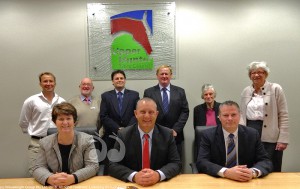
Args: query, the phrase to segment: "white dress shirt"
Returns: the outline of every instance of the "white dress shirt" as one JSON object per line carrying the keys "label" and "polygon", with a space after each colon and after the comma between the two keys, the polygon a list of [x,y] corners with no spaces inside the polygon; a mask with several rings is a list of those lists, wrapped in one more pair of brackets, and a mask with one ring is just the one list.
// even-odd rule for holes
{"label": "white dress shirt", "polygon": [[19,125],[24,133],[28,133],[31,136],[43,137],[47,135],[47,130],[51,127],[55,127],[55,125],[52,120],[52,108],[57,104],[65,101],[64,99],[56,94],[55,95],[50,104],[42,92],[41,93],[31,96],[25,100],[25,101],[22,108],[19,123]]}

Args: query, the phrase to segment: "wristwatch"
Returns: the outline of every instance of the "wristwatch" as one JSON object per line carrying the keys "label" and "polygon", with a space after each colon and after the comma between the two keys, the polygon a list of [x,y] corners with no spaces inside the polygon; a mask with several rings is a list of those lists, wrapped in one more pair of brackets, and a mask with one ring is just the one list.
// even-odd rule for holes
{"label": "wristwatch", "polygon": [[252,169],[252,178],[257,178],[258,176],[258,171],[254,169]]}

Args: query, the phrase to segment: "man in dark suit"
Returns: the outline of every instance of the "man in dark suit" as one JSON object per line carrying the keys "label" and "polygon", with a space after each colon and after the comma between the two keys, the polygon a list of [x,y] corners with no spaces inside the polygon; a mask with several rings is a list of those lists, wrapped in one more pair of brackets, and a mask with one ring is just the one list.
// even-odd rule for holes
{"label": "man in dark suit", "polygon": [[[144,97],[148,97],[153,99],[156,102],[159,113],[156,123],[164,126],[169,128],[173,130],[173,136],[175,137],[176,143],[180,156],[182,156],[182,143],[184,139],[184,135],[183,130],[189,116],[189,111],[188,102],[185,94],[185,90],[179,87],[169,84],[172,77],[172,68],[167,65],[162,65],[157,69],[156,73],[159,84],[150,88],[146,89],[144,92]],[[165,112],[163,102],[163,98],[164,88],[166,92],[168,97],[168,106]]]}
{"label": "man in dark suit", "polygon": [[[121,143],[125,145],[125,151],[124,158],[118,162],[111,161],[109,167],[109,175],[124,181],[134,182],[142,186],[150,186],[160,181],[171,178],[179,174],[182,166],[179,155],[177,151],[175,141],[171,129],[155,124],[158,113],[156,104],[151,98],[144,98],[138,101],[135,113],[138,123],[123,129],[118,132],[118,138],[122,141]],[[115,147],[119,152],[122,152],[120,142],[116,142]],[[145,161],[146,155],[144,154],[146,148],[149,155],[148,161]],[[147,148],[145,145],[148,139]],[[147,134],[147,138],[143,136]]]}
{"label": "man in dark suit", "polygon": [[[136,106],[136,104],[139,99],[139,93],[133,90],[125,89],[126,77],[125,72],[121,70],[117,70],[112,72],[111,77],[112,83],[115,89],[110,91],[105,92],[101,95],[100,116],[101,123],[103,124],[104,130],[104,134],[103,138],[106,142],[108,149],[114,148],[113,147],[115,140],[109,137],[109,135],[113,135],[113,133],[117,134],[118,131],[123,128],[136,123],[136,119],[134,115],[134,111]],[[119,105],[119,100],[121,100],[121,108]]]}
{"label": "man in dark suit", "polygon": [[[267,154],[261,142],[259,134],[256,130],[249,127],[246,127],[238,124],[240,119],[240,110],[238,104],[232,101],[224,101],[219,107],[219,117],[221,124],[216,127],[203,131],[197,161],[197,167],[198,171],[204,173],[217,177],[222,177],[243,182],[248,181],[254,178],[262,177],[268,174],[272,171],[272,163],[269,159]],[[234,147],[231,148],[230,140],[232,141]]]}

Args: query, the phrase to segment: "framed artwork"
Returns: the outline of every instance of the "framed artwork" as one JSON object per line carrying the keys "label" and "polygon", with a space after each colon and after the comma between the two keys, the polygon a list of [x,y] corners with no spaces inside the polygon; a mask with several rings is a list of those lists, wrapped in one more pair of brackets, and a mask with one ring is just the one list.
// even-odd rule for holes
{"label": "framed artwork", "polygon": [[175,2],[170,2],[166,3],[121,4],[111,3],[87,3],[88,51],[89,60],[88,67],[89,76],[94,80],[111,80],[110,76],[112,71],[120,69],[125,71],[127,79],[143,80],[146,79],[156,79],[155,71],[159,65],[166,64],[172,67],[173,71],[173,78],[176,78],[176,52],[175,19]]}

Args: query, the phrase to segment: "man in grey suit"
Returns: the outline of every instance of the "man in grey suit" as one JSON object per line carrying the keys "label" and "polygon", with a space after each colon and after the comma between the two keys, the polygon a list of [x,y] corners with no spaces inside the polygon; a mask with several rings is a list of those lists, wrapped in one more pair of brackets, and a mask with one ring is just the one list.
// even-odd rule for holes
{"label": "man in grey suit", "polygon": [[[125,89],[126,80],[126,76],[124,70],[116,70],[111,73],[111,78],[114,89],[103,93],[101,96],[100,115],[100,120],[103,125],[104,129],[104,135],[103,137],[106,142],[108,149],[114,148],[113,147],[115,140],[109,137],[111,135],[116,134],[119,130],[135,123],[136,123],[136,119],[134,115],[134,111],[136,106],[136,104],[139,99],[139,93],[133,90]],[[119,106],[119,100],[121,100],[122,107]]]}
{"label": "man in grey suit", "polygon": [[[172,77],[172,68],[167,65],[162,65],[157,68],[156,74],[159,84],[155,86],[149,88],[144,91],[144,97],[148,97],[153,99],[156,102],[159,113],[160,112],[157,118],[156,123],[164,126],[169,128],[173,130],[173,135],[175,138],[178,151],[182,158],[182,143],[184,140],[184,135],[183,130],[189,116],[189,111],[188,102],[186,97],[185,90],[177,86],[170,84],[170,81]],[[166,110],[163,103],[164,92],[166,92],[167,96],[167,100],[168,102]]]}
{"label": "man in grey suit", "polygon": [[224,101],[219,107],[219,118],[222,125],[203,131],[197,161],[197,167],[198,171],[204,173],[217,177],[223,177],[241,182],[245,182],[258,177],[262,177],[268,174],[272,171],[272,163],[269,159],[267,154],[261,142],[259,134],[255,129],[243,126],[238,124],[240,119],[240,110],[238,104],[232,101]]}
{"label": "man in grey suit", "polygon": [[[175,141],[171,129],[155,124],[156,119],[159,113],[155,102],[149,98],[144,98],[138,101],[135,113],[138,123],[123,129],[118,132],[118,137],[125,146],[125,154],[123,159],[118,162],[111,161],[108,170],[110,175],[121,180],[126,181],[134,182],[142,186],[150,186],[160,181],[171,178],[179,174],[182,166],[179,155],[177,151]],[[115,149],[121,152],[120,142],[115,142]],[[144,154],[146,151],[148,155]],[[145,141],[148,140],[148,143]]]}

